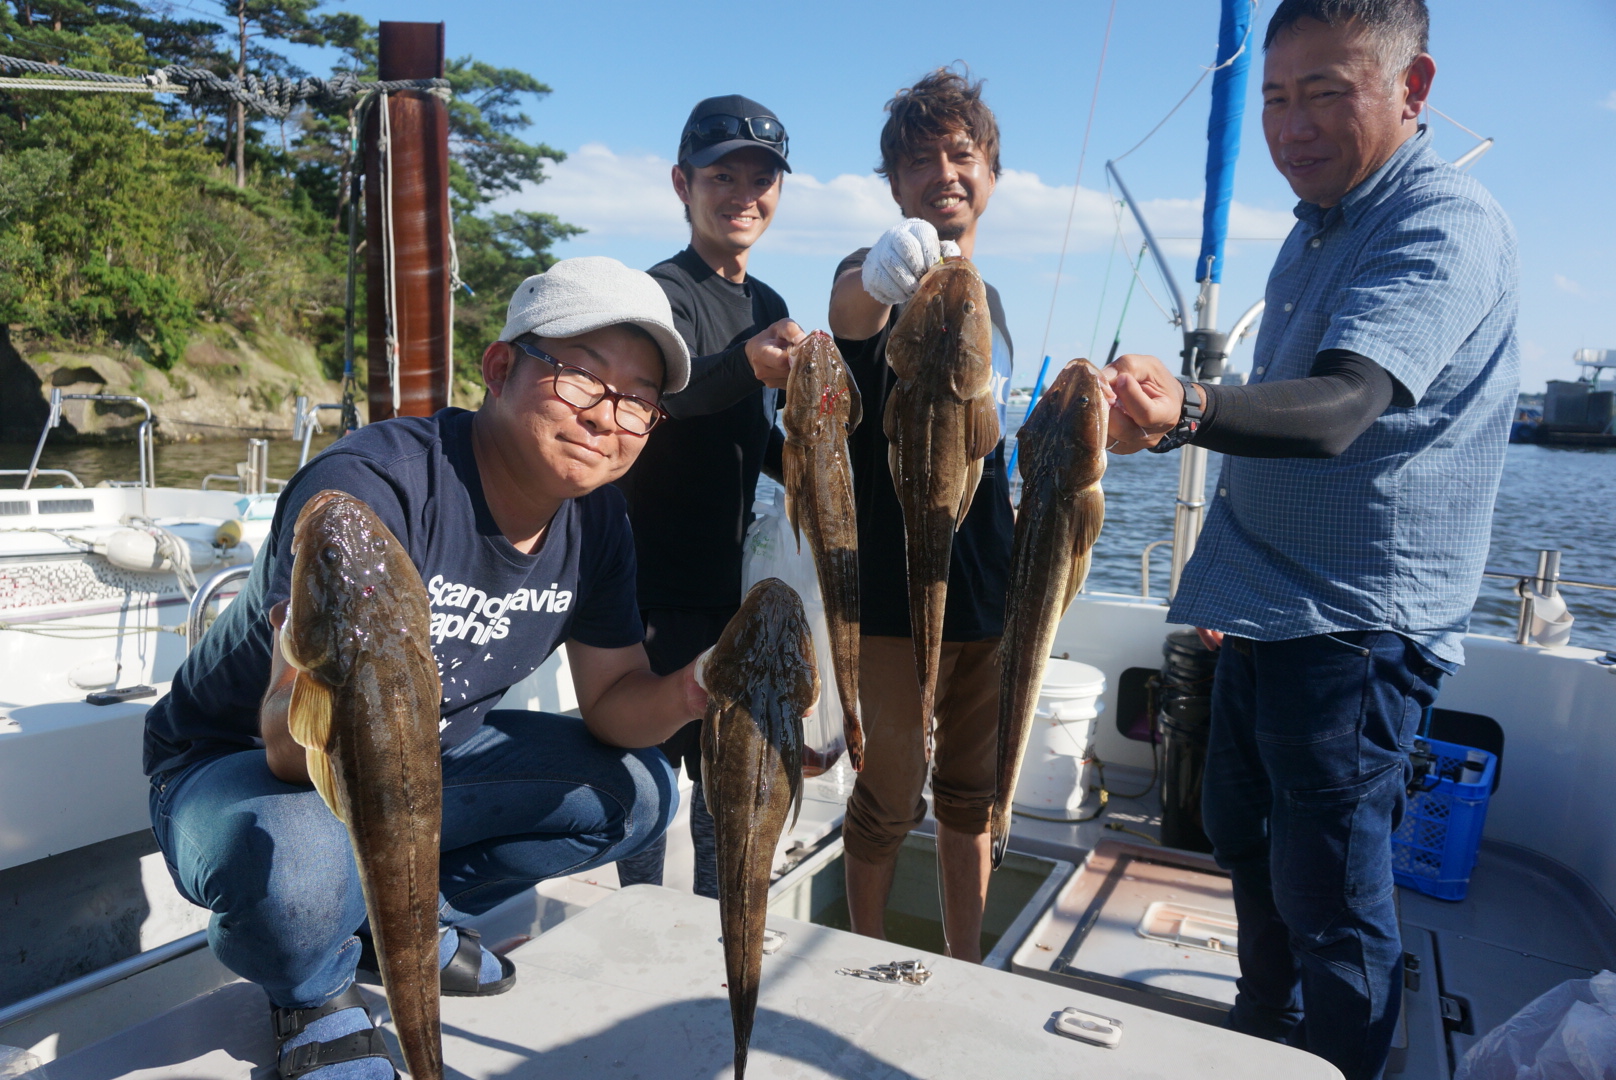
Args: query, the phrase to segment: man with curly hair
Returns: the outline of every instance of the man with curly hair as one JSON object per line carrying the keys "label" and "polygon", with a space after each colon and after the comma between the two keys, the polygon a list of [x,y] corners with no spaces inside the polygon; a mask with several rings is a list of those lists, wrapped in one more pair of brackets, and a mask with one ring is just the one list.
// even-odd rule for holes
{"label": "man with curly hair", "polygon": [[[986,210],[1000,171],[998,128],[977,83],[957,71],[938,69],[892,98],[880,140],[880,167],[904,219],[867,248],[856,250],[838,266],[830,304],[829,325],[863,395],[865,421],[851,436],[860,549],[861,627],[860,696],[867,736],[866,761],[848,804],[844,835],[848,903],[855,932],[883,938],[885,909],[902,840],[926,815],[923,733],[931,719],[922,715],[907,600],[903,518],[888,465],[888,444],[880,419],[895,379],[886,361],[886,340],[923,274],[945,254],[973,255],[978,221]],[[999,676],[998,656],[1013,530],[1002,442],[985,461],[980,486],[953,545],[935,715],[935,763],[931,778],[942,880],[943,920],[950,956],[979,962],[981,925],[990,870],[989,817],[994,796]],[[987,286],[993,326],[993,388],[1003,425],[1012,346],[998,292]]]}

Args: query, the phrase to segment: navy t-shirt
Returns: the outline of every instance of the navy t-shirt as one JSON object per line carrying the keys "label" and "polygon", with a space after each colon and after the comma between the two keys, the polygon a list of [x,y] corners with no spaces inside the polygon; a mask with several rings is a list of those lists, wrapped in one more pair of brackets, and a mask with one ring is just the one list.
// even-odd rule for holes
{"label": "navy t-shirt", "polygon": [[398,418],[369,425],[331,445],[296,475],[279,498],[270,533],[242,591],[180,665],[169,693],[146,714],[144,771],[152,776],[217,754],[260,747],[258,709],[268,683],[272,647],[267,611],[289,595],[292,559],[288,552],[297,516],[306,500],[325,489],[342,490],[366,502],[407,550],[431,596],[431,639],[443,688],[440,727],[445,748],[467,739],[510,686],[528,676],[566,639],[601,648],[631,647],[644,639],[635,590],[635,552],[623,497],[611,484],[561,504],[537,553],[523,554],[502,535],[485,502],[471,442],[472,412],[448,408],[429,418]]}

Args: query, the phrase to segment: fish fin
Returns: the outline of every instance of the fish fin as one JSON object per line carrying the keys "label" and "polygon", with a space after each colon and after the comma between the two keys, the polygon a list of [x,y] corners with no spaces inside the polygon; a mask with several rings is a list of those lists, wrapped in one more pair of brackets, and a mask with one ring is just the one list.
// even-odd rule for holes
{"label": "fish fin", "polygon": [[990,394],[984,393],[970,400],[965,409],[965,430],[966,448],[969,459],[978,461],[992,454],[1000,439],[1000,434],[997,407]]}
{"label": "fish fin", "polygon": [[797,546],[797,553],[801,553],[801,529],[798,517],[798,501],[795,495],[807,481],[805,456],[803,449],[788,439],[782,446],[782,475],[785,494],[785,509],[787,518],[792,527]]}
{"label": "fish fin", "polygon": [[955,527],[956,531],[961,528],[972,505],[984,470],[982,458],[973,461],[967,466],[964,486],[962,490],[960,505],[957,510]]}
{"label": "fish fin", "polygon": [[331,756],[323,750],[310,747],[305,749],[307,769],[312,782],[324,801],[339,821],[346,823],[347,818],[338,801],[337,785]]}
{"label": "fish fin", "polygon": [[311,780],[327,805],[340,820],[346,820],[337,800],[337,792],[333,766],[327,748],[331,740],[332,712],[332,691],[309,673],[301,671],[295,677],[288,712],[288,728],[293,740],[305,748],[306,766]]}
{"label": "fish fin", "polygon": [[1103,525],[1104,515],[1104,497],[1102,489],[1096,484],[1079,493],[1074,501],[1074,512],[1077,516],[1078,531],[1073,540],[1072,563],[1063,601],[1062,613],[1068,608],[1085,581],[1091,565],[1091,552]]}
{"label": "fish fin", "polygon": [[861,394],[851,372],[844,365],[842,369],[849,401],[849,409],[846,427],[849,434],[855,430],[863,420],[863,406]]}
{"label": "fish fin", "polygon": [[325,751],[331,739],[332,699],[331,690],[308,672],[299,671],[294,680],[288,711],[288,727],[293,740],[307,748]]}
{"label": "fish fin", "polygon": [[1008,808],[1001,812],[996,807],[991,822],[991,868],[996,871],[1001,865],[1008,846],[1009,835]]}
{"label": "fish fin", "polygon": [[889,442],[895,445],[898,439],[901,422],[900,413],[902,407],[901,402],[904,391],[904,384],[900,382],[893,386],[885,404],[883,419],[883,426],[884,432]]}

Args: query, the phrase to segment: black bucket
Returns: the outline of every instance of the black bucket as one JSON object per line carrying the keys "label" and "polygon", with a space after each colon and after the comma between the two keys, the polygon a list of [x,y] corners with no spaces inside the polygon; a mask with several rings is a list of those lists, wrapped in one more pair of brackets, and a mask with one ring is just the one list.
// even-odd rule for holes
{"label": "black bucket", "polygon": [[1162,841],[1165,846],[1209,853],[1213,847],[1204,832],[1201,805],[1203,779],[1206,761],[1212,686],[1217,654],[1204,646],[1194,630],[1179,630],[1169,635],[1163,647],[1165,660],[1157,693],[1157,721],[1161,742]]}

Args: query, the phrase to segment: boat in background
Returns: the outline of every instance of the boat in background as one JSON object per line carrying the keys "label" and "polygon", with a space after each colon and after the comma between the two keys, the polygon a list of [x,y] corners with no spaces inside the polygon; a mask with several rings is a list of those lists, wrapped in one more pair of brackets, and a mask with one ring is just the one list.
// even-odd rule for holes
{"label": "boat in background", "polygon": [[1573,363],[1584,368],[1583,374],[1577,380],[1548,380],[1541,410],[1521,408],[1510,432],[1510,442],[1597,448],[1616,447],[1616,381],[1602,385],[1599,380],[1603,371],[1616,371],[1616,349],[1578,349],[1573,355]]}

